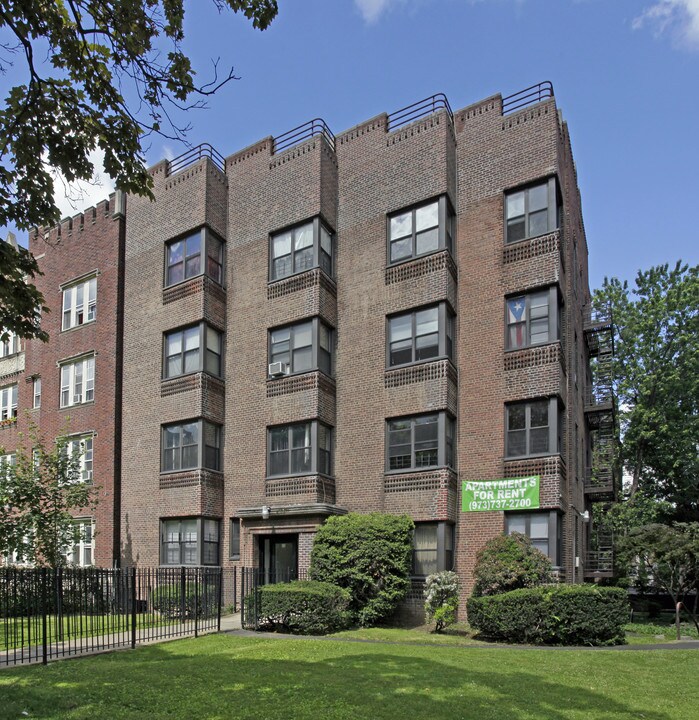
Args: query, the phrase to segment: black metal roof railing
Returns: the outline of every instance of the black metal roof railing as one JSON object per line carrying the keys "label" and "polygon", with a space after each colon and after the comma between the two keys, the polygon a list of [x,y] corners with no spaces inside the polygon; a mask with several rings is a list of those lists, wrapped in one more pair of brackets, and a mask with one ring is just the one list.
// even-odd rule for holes
{"label": "black metal roof railing", "polygon": [[192,148],[179,156],[168,162],[167,172],[168,176],[180,171],[206,157],[210,159],[218,169],[225,173],[225,159],[213,146],[208,143],[204,143]]}
{"label": "black metal roof railing", "polygon": [[544,81],[506,97],[502,101],[502,114],[504,115],[534,104],[541,102],[543,100],[554,97],[553,84],[549,81]]}
{"label": "black metal roof railing", "polygon": [[290,148],[310,138],[318,135],[322,136],[334,152],[335,148],[335,137],[324,120],[320,118],[315,118],[273,139],[273,152],[274,154]]}
{"label": "black metal roof railing", "polygon": [[429,97],[403,108],[388,115],[387,131],[391,132],[418,119],[432,114],[441,109],[445,109],[453,123],[453,113],[446,96],[442,93],[438,93]]}

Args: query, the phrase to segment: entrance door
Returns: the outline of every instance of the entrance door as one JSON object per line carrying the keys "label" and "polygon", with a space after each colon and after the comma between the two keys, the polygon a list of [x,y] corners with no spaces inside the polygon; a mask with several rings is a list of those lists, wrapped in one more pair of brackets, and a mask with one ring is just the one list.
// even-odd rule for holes
{"label": "entrance door", "polygon": [[260,538],[260,554],[263,585],[278,582],[285,582],[297,579],[298,575],[298,535],[275,535],[273,536],[264,536]]}

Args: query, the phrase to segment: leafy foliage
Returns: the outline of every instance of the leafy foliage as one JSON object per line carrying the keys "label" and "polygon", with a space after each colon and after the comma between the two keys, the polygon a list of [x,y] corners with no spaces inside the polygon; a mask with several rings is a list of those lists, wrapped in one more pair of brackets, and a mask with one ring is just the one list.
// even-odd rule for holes
{"label": "leafy foliage", "polygon": [[666,591],[672,598],[674,603],[683,601],[688,593],[699,586],[699,523],[677,523],[672,526],[656,523],[646,525],[631,530],[628,535],[619,541],[619,550],[627,563],[634,565],[637,569],[637,584],[644,588],[650,586]]}
{"label": "leafy foliage", "polygon": [[672,268],[664,264],[638,273],[633,290],[615,278],[605,280],[602,288],[595,292],[594,304],[611,308],[614,329],[615,351],[615,389],[618,399],[622,440],[621,461],[632,477],[630,496],[642,491],[649,498],[666,502],[667,519],[690,521],[699,519],[699,353],[699,266],[690,267],[679,262]]}
{"label": "leafy foliage", "polygon": [[[143,143],[150,133],[183,140],[189,128],[176,126],[173,113],[203,107],[205,99],[235,77],[232,69],[219,79],[215,61],[212,81],[197,85],[191,61],[183,49],[185,0],[72,0],[56,2],[4,2],[0,7],[0,28],[3,54],[0,60],[0,72],[19,59],[27,80],[9,90],[0,114],[0,227],[14,222],[20,229],[55,224],[61,217],[54,199],[54,175],[57,170],[69,182],[93,179],[94,169],[89,154],[98,147],[104,154],[104,168],[120,190],[149,196],[152,182],[144,163]],[[266,29],[277,14],[277,0],[213,0],[220,13],[226,9],[246,16],[255,28]],[[0,278],[10,277],[22,270],[11,256],[0,256]],[[8,327],[27,337],[38,336],[39,327],[28,328],[21,324]],[[12,295],[9,304],[2,313],[12,319]],[[28,302],[29,296],[22,294],[22,302]]]}
{"label": "leafy foliage", "polygon": [[453,624],[456,620],[456,612],[458,607],[460,586],[458,574],[451,571],[443,571],[427,577],[425,591],[425,608],[428,619],[436,623],[436,632],[440,632],[447,626]]}
{"label": "leafy foliage", "polygon": [[496,640],[519,643],[577,645],[611,645],[624,643],[624,624],[630,617],[627,592],[620,588],[606,588],[587,585],[557,585],[516,590],[495,596],[472,597],[468,600],[467,609],[469,624],[484,636]]}
{"label": "leafy foliage", "polygon": [[63,553],[79,539],[79,529],[73,520],[70,510],[91,506],[94,487],[80,481],[79,456],[67,454],[65,438],[47,445],[39,435],[35,426],[30,426],[29,447],[25,443],[25,438],[20,435],[20,442],[15,452],[15,464],[5,464],[0,470],[0,549],[3,553],[20,552],[29,563],[54,567],[63,563]]}
{"label": "leafy foliage", "polygon": [[332,583],[349,591],[351,596],[349,610],[353,618],[364,626],[372,625],[390,616],[407,592],[411,565],[413,521],[407,516],[397,516],[378,513],[364,514],[351,513],[344,516],[332,516],[318,529],[312,551],[310,573],[312,579]]}
{"label": "leafy foliage", "polygon": [[150,592],[150,599],[153,609],[168,619],[190,619],[195,617],[204,618],[210,618],[217,614],[218,600],[216,589],[204,583],[180,582],[160,585]]}
{"label": "leafy foliage", "polygon": [[507,535],[501,535],[491,539],[478,553],[474,570],[475,583],[473,593],[477,596],[495,595],[520,588],[529,588],[553,582],[552,567],[550,560],[534,546],[528,537],[518,532]]}
{"label": "leafy foliage", "polygon": [[[325,634],[341,629],[347,624],[348,618],[347,608],[351,597],[348,591],[330,583],[315,581],[294,581],[289,583],[279,583],[263,586],[257,590],[258,614],[261,627],[287,632],[312,635]],[[248,596],[245,601],[250,603],[253,596]]]}

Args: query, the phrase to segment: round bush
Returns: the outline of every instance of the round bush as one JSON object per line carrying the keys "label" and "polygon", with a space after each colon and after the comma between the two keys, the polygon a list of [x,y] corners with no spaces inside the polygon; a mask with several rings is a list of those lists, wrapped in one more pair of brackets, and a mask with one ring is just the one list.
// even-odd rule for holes
{"label": "round bush", "polygon": [[474,596],[484,596],[495,595],[517,589],[533,587],[552,583],[554,579],[550,560],[534,546],[529,538],[519,533],[514,533],[507,535],[501,535],[491,539],[478,553],[474,570],[475,583],[473,592]]}

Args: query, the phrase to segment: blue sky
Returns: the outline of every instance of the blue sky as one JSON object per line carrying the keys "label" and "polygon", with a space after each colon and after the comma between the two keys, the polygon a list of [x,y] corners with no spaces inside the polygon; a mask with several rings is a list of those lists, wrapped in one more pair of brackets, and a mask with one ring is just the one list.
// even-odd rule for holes
{"label": "blue sky", "polygon": [[[569,124],[578,171],[590,256],[591,286],[599,285],[606,274],[632,280],[638,269],[681,258],[695,265],[699,260],[695,215],[698,206],[699,126],[699,0],[279,0],[279,15],[267,32],[254,31],[244,18],[217,14],[212,4],[199,0],[188,3],[186,46],[203,80],[208,75],[210,58],[220,57],[220,67],[234,66],[238,79],[209,101],[209,110],[188,114],[190,143],[210,142],[225,156],[268,135],[278,135],[314,117],[323,117],[335,134],[382,111],[390,112],[437,92],[444,92],[455,110],[494,93],[510,94],[542,80],[553,81],[557,102]],[[181,153],[185,147],[154,138],[147,154],[149,163]]]}

